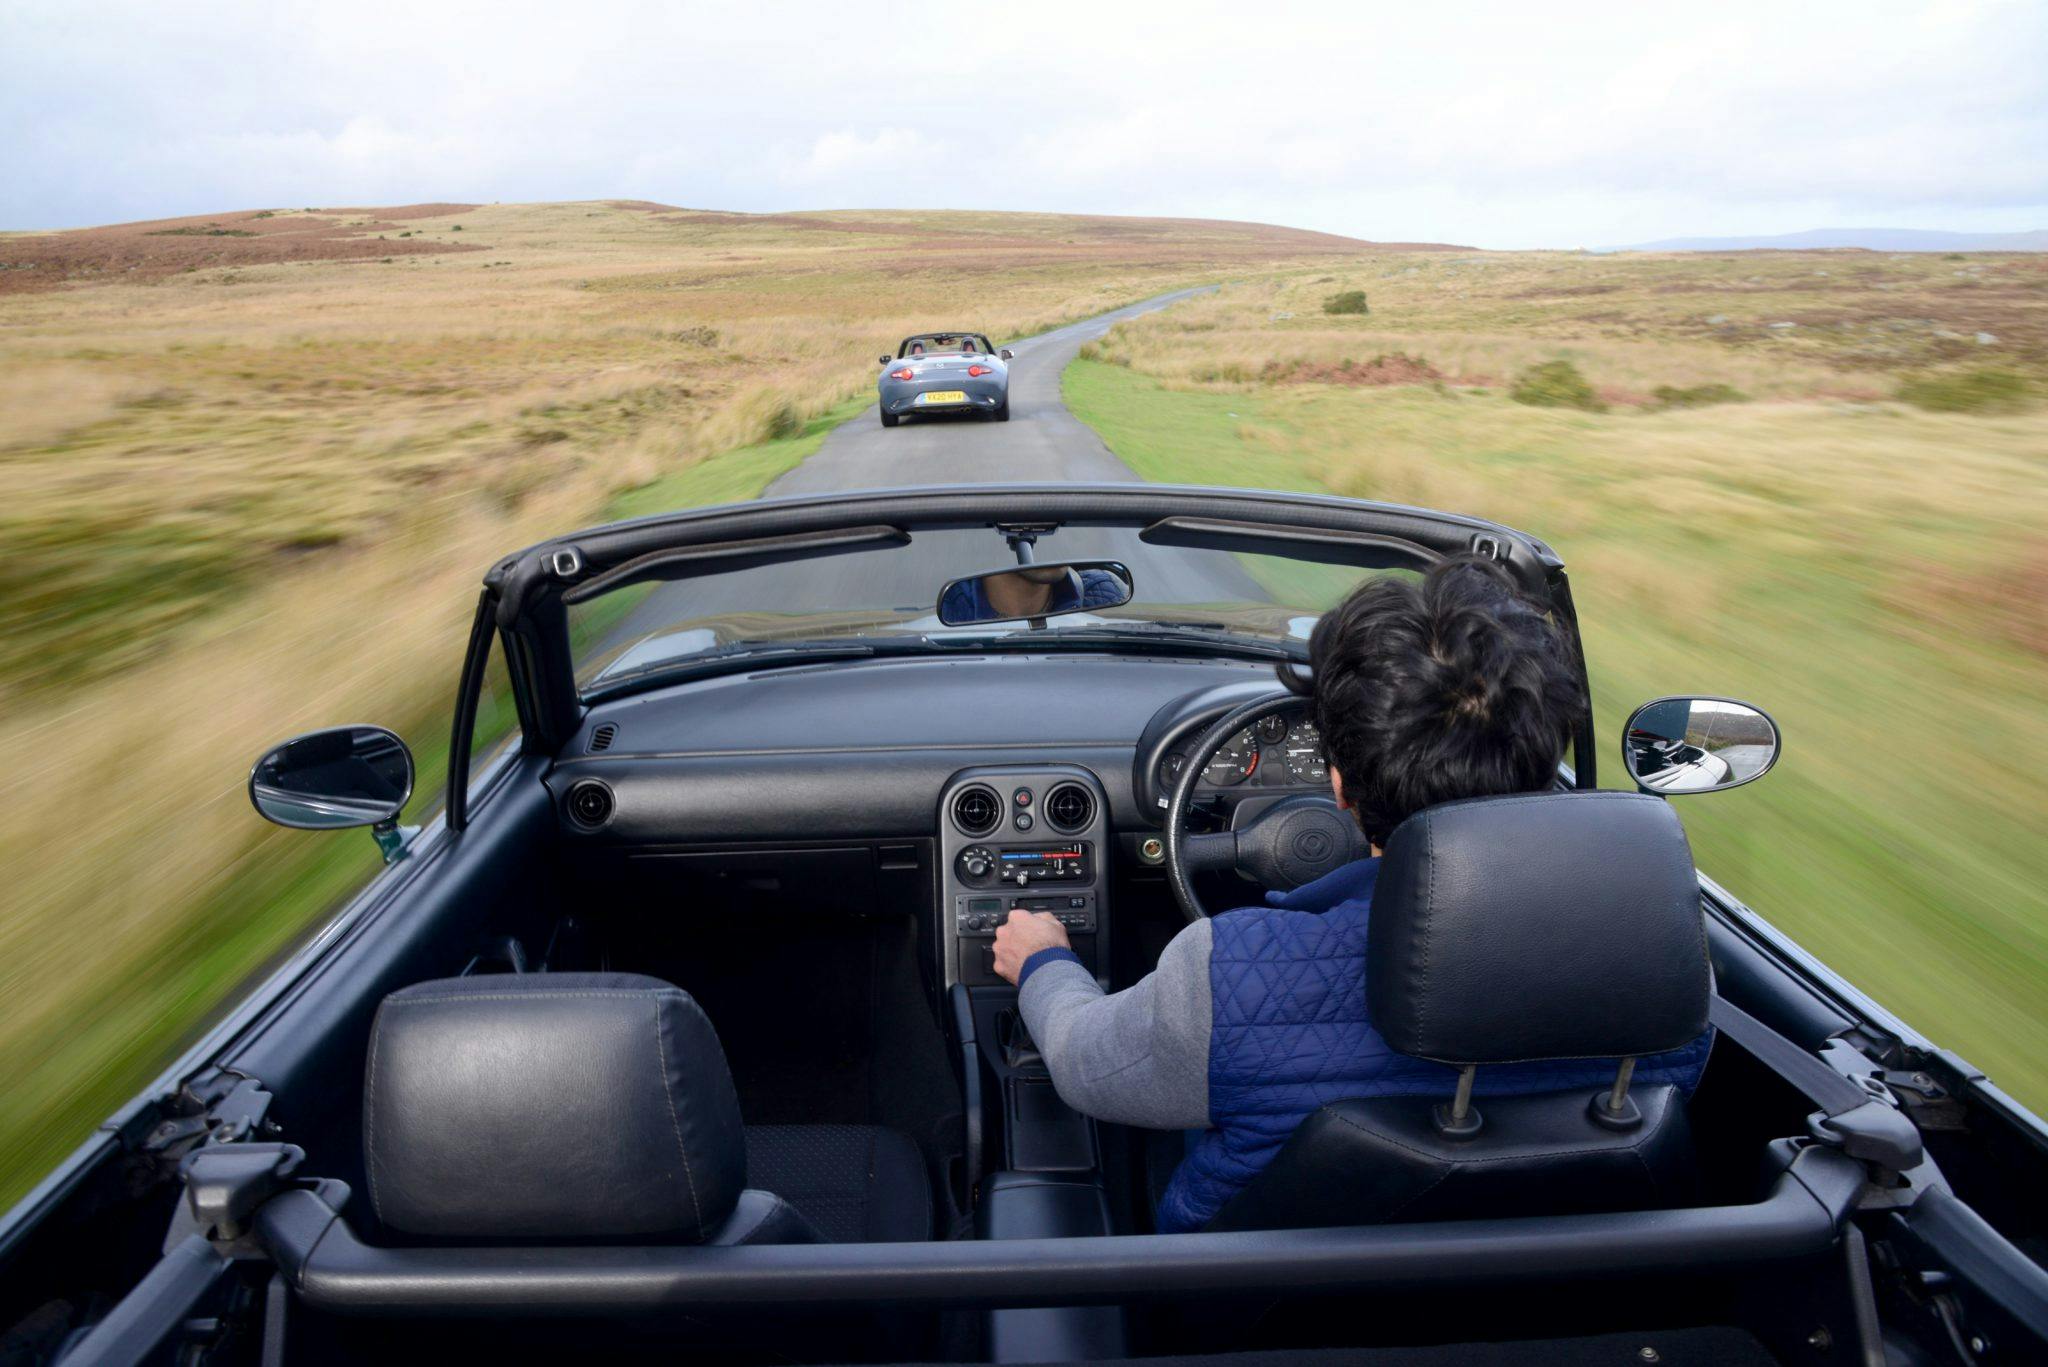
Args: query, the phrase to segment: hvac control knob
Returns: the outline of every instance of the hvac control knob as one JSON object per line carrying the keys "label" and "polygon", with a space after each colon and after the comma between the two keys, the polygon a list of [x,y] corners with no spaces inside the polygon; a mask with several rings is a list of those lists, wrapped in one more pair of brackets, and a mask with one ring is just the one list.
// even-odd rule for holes
{"label": "hvac control knob", "polygon": [[960,858],[963,873],[971,880],[980,880],[986,878],[995,866],[992,854],[984,848],[974,847],[963,852]]}

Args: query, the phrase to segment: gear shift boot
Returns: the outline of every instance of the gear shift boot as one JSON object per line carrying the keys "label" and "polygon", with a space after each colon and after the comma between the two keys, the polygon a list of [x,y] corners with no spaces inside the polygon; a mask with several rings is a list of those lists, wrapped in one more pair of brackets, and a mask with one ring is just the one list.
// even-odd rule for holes
{"label": "gear shift boot", "polygon": [[1043,1074],[1047,1071],[1041,1054],[1031,1037],[1020,1012],[1013,1008],[1005,1008],[997,1018],[997,1040],[1005,1066],[1013,1072],[1023,1071]]}

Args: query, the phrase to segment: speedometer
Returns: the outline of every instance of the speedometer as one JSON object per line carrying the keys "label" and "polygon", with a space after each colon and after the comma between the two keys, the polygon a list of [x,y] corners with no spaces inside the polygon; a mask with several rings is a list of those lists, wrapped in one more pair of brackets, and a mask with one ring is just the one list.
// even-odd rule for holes
{"label": "speedometer", "polygon": [[1251,732],[1247,730],[1234,736],[1219,749],[1202,771],[1201,782],[1214,786],[1229,786],[1242,782],[1256,770],[1259,760],[1259,750]]}
{"label": "speedometer", "polygon": [[1298,723],[1287,732],[1283,752],[1288,773],[1295,781],[1303,783],[1319,783],[1327,781],[1328,769],[1318,729],[1313,722],[1303,721]]}

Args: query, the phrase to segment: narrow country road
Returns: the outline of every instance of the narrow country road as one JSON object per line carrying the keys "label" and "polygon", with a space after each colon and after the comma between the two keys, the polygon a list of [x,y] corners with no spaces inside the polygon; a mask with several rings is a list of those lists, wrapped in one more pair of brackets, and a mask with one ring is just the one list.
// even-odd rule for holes
{"label": "narrow country road", "polygon": [[[1206,291],[1198,288],[1166,294],[1028,339],[1011,342],[1011,422],[1001,424],[970,416],[914,419],[884,430],[873,407],[831,433],[816,454],[768,486],[764,498],[859,489],[979,482],[1126,482],[1138,479],[1060,400],[1060,374],[1085,345],[1119,322]],[[682,625],[734,613],[931,612],[946,580],[1014,562],[1002,538],[990,531],[922,533],[907,547],[863,552],[666,584],[656,588],[609,639],[615,647]],[[1071,528],[1039,541],[1038,560],[1117,559],[1129,566],[1136,580],[1136,603],[1262,603],[1267,596],[1230,556],[1147,546],[1133,532]],[[895,339],[877,339],[876,351],[893,347]]]}

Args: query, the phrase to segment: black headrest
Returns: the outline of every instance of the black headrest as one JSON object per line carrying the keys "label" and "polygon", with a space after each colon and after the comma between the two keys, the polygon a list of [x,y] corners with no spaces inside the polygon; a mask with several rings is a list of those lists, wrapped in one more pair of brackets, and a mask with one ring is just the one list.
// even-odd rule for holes
{"label": "black headrest", "polygon": [[1404,821],[1390,836],[1372,899],[1368,936],[1367,1005],[1375,1026],[1400,1053],[1456,1065],[1649,1054],[1680,1047],[1705,1030],[1711,988],[1699,886],[1683,827],[1661,798],[1618,792],[1572,792],[1479,799],[1431,807]]}
{"label": "black headrest", "polygon": [[745,1184],[745,1148],[737,1098],[723,1052],[710,1022],[688,993],[657,979],[633,974],[485,975],[422,983],[386,997],[373,1024],[366,1069],[364,1132],[369,1193],[379,1221],[403,1233],[450,1238],[569,1239],[665,1238],[698,1242],[724,1223]]}

